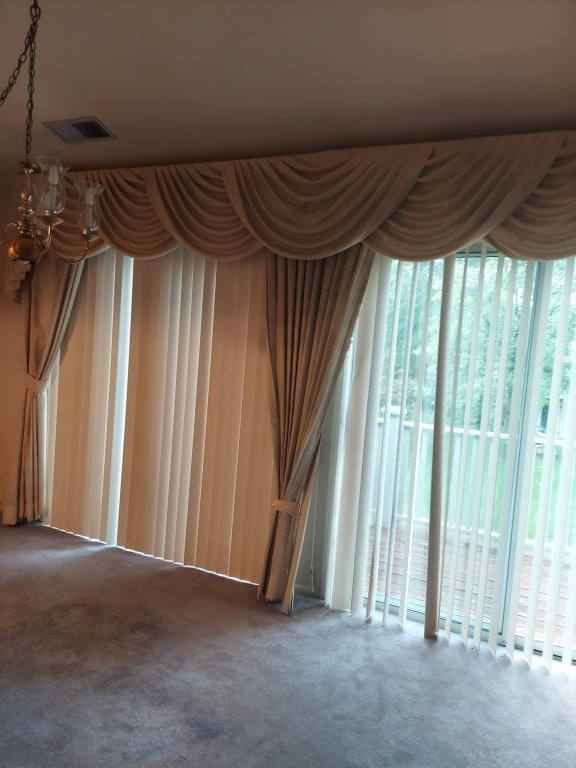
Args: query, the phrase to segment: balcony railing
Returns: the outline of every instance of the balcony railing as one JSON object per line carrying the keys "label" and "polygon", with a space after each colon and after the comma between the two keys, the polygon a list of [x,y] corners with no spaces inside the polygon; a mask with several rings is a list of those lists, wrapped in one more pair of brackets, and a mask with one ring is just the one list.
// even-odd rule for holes
{"label": "balcony railing", "polygon": [[[516,633],[519,638],[525,637],[532,590],[532,580],[537,543],[533,535],[537,524],[540,476],[545,437],[537,434],[534,438],[532,482],[532,500],[520,562],[515,563],[512,554],[514,547],[509,538],[508,527],[501,533],[502,508],[494,508],[503,501],[499,490],[486,496],[495,499],[489,517],[492,522],[492,531],[477,529],[474,536],[467,508],[458,516],[455,509],[456,493],[450,493],[449,500],[448,521],[445,525],[444,573],[447,578],[456,557],[456,579],[451,615],[457,620],[465,615],[467,602],[466,591],[474,584],[469,598],[469,625],[474,626],[480,621],[485,629],[496,619],[501,624],[502,616],[494,617],[492,610],[496,592],[505,586],[497,584],[497,559],[501,547],[511,548],[509,556],[512,568],[520,568],[520,592],[518,601]],[[402,470],[405,481],[399,485],[393,547],[393,564],[389,598],[392,606],[400,602],[402,580],[408,578],[408,605],[410,610],[423,612],[426,592],[429,496],[433,426],[428,424],[420,424],[420,447],[412,516],[412,535],[408,537],[408,522],[409,478],[415,426],[413,422],[403,422],[403,440],[398,442],[399,416],[393,413],[390,418],[386,465],[382,469],[386,479],[377,592],[383,598],[385,590],[385,576],[390,545],[390,532],[393,477],[396,461],[396,446],[402,445]],[[555,524],[549,525],[550,537],[543,542],[542,560],[538,556],[539,574],[534,640],[539,642],[544,640],[547,618],[550,614],[555,623],[554,644],[560,648],[567,642],[576,646],[573,628],[567,629],[568,612],[576,549],[576,494],[572,493],[570,497],[569,527],[563,553],[558,600],[551,593]],[[458,442],[464,439],[464,429],[453,429],[450,436],[457,441],[452,451],[451,477],[457,477],[460,470],[460,454]],[[505,449],[509,438],[508,434],[488,432],[484,438],[487,444],[486,452]],[[473,468],[481,433],[472,429],[467,433],[468,448],[467,455],[468,469]],[[488,548],[488,563],[484,587],[480,587],[480,565],[485,544]],[[565,442],[560,436],[554,440],[555,462],[560,467]],[[548,515],[554,518],[558,489],[553,482],[549,502]],[[442,594],[441,615],[446,615],[447,589],[445,585]],[[378,482],[376,477],[373,493],[373,521],[375,517]],[[497,483],[501,489],[504,461],[498,465]],[[410,574],[403,574],[405,561],[410,561]],[[406,557],[407,541],[411,541],[410,558]],[[484,594],[483,605],[478,606],[478,596]],[[372,549],[374,537],[372,528],[369,545]],[[475,573],[470,580],[471,567]]]}

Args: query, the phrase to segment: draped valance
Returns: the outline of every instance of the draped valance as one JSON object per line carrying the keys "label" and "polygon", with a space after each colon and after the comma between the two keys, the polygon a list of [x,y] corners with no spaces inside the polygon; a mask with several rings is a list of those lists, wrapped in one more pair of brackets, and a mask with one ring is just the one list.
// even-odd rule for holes
{"label": "draped valance", "polygon": [[[390,257],[417,261],[441,257],[482,238],[510,257],[537,259],[561,258],[576,253],[576,131],[553,132],[388,146],[336,150],[288,156],[68,173],[70,203],[54,239],[56,251],[69,258],[81,256],[84,247],[75,224],[75,179],[84,178],[103,183],[101,237],[90,252],[92,256],[108,245],[134,257],[156,257],[168,253],[178,244],[210,259],[238,259],[266,250],[288,258],[311,259],[328,257],[361,242]],[[7,273],[6,290],[14,296],[27,271],[16,265]]]}
{"label": "draped valance", "polygon": [[[416,144],[335,150],[299,155],[231,161],[69,173],[70,196],[74,198],[73,179],[83,177],[103,183],[101,241],[135,257],[154,257],[168,252],[180,244],[203,256],[216,259],[243,258],[264,248],[282,256],[306,259],[326,257],[361,242],[390,257],[424,260],[442,256],[483,237],[508,256],[540,259],[559,258],[576,253],[576,130]],[[73,258],[81,248],[71,205],[65,222],[56,233],[57,250]]]}

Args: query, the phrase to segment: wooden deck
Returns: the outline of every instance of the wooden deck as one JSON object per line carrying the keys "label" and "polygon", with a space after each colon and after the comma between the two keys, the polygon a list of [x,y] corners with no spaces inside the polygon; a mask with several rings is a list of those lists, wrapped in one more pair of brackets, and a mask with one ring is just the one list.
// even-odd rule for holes
{"label": "wooden deck", "polygon": [[[551,558],[545,554],[538,581],[539,592],[534,637],[535,643],[544,642],[547,618],[554,622],[554,644],[560,648],[565,646],[567,634],[566,628],[571,584],[573,580],[570,552],[565,554],[561,574],[561,588],[557,607],[553,606],[550,596]],[[472,597],[469,613],[472,624],[481,619],[484,626],[489,627],[492,615],[497,561],[498,539],[493,537],[489,553],[485,597],[478,617],[479,582],[483,541],[479,541],[475,549]],[[427,523],[414,526],[408,593],[409,606],[423,611],[425,600],[427,560]],[[470,578],[469,569],[471,557],[469,537],[463,537],[459,543],[458,550],[457,574],[452,611],[453,618],[461,621],[465,611],[466,581]],[[528,607],[534,563],[533,555],[526,549],[523,557],[520,596],[517,608],[516,635],[522,638],[526,637]],[[394,556],[390,596],[392,601],[399,601],[406,546],[406,531],[401,527],[396,530],[394,546]],[[383,529],[381,542],[377,592],[383,596],[385,589],[385,578],[389,541],[389,530]],[[444,571],[448,582],[454,556],[454,541],[447,540],[445,552]],[[442,592],[441,613],[445,617],[448,599],[448,589],[445,585]],[[569,641],[576,652],[576,628],[572,626]],[[369,573],[365,580],[368,587]]]}

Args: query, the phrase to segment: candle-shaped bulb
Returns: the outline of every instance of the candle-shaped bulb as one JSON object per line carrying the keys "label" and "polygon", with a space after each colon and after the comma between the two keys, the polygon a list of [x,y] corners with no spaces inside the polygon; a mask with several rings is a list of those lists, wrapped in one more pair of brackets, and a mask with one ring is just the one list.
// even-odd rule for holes
{"label": "candle-shaped bulb", "polygon": [[38,186],[38,215],[47,218],[54,218],[64,209],[65,203],[65,187],[63,183],[64,175],[68,169],[62,166],[60,161],[57,157],[40,156],[35,159],[42,172],[41,180]]}
{"label": "candle-shaped bulb", "polygon": [[51,165],[48,176],[49,185],[48,196],[48,208],[50,213],[57,213],[57,202],[59,191],[59,168],[55,165]]}
{"label": "candle-shaped bulb", "polygon": [[78,223],[82,230],[85,236],[91,236],[99,229],[99,220],[98,197],[103,190],[103,186],[95,182],[87,182],[83,180],[79,180],[74,183],[79,193],[78,198],[77,217]]}

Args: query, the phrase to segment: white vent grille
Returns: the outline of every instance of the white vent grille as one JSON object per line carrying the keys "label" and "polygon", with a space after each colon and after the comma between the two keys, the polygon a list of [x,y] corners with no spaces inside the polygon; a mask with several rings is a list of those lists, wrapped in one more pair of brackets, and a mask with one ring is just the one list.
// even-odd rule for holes
{"label": "white vent grille", "polygon": [[47,122],[42,123],[63,141],[68,144],[98,141],[118,138],[99,120],[93,116],[57,121]]}

